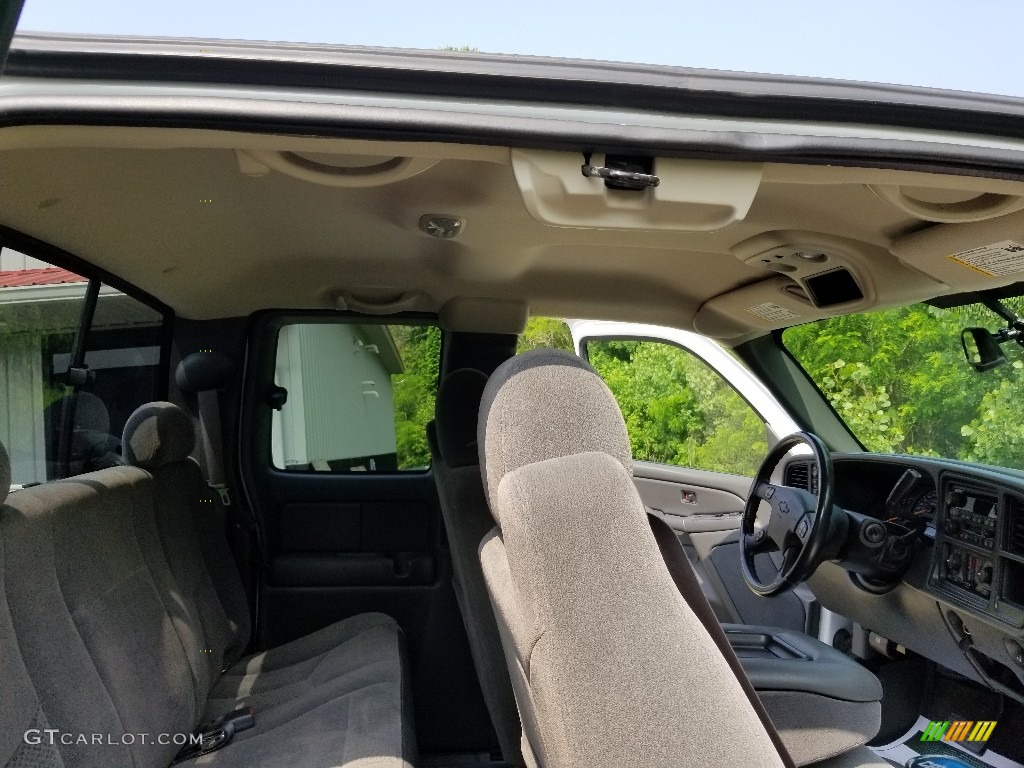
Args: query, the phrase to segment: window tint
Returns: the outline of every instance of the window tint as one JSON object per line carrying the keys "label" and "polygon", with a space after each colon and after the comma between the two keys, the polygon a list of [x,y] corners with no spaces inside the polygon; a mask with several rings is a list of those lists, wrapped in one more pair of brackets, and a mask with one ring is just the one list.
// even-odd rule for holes
{"label": "window tint", "polygon": [[[5,247],[0,253],[0,437],[11,456],[13,485],[47,481],[122,463],[120,437],[128,417],[136,407],[159,397],[160,356],[163,318],[159,312],[108,286],[100,285],[86,334],[80,332],[89,284],[87,278]],[[83,366],[70,372],[76,341],[83,351]]]}
{"label": "window tint", "polygon": [[433,326],[370,324],[311,323],[285,325],[278,337],[275,383],[288,391],[283,409],[274,413],[272,429],[272,456],[275,467],[292,470],[335,472],[389,472],[427,468],[431,462],[425,427],[433,418],[440,357],[441,330]]}
{"label": "window tint", "polygon": [[764,423],[757,414],[718,373],[697,357],[677,346],[659,341],[621,341],[593,340],[585,345],[588,359],[609,386],[621,407],[629,433],[635,459],[720,472],[753,475],[768,451]]}

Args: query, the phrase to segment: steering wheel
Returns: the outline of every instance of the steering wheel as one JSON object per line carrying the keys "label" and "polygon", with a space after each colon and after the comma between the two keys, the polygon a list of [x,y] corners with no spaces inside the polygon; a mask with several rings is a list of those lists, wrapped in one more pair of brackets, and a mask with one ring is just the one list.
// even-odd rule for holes
{"label": "steering wheel", "polygon": [[[823,559],[832,528],[834,485],[832,460],[828,449],[816,435],[808,432],[798,432],[783,438],[767,455],[756,474],[743,513],[741,528],[741,565],[744,578],[749,588],[757,594],[766,597],[781,594],[809,578]],[[806,445],[811,449],[817,470],[817,493],[770,483],[770,479],[777,465],[790,450],[799,445]],[[775,580],[763,582],[756,573],[755,555],[775,551],[782,552],[782,563]],[[755,522],[761,502],[766,502],[771,508],[769,521],[763,528],[755,530]]]}

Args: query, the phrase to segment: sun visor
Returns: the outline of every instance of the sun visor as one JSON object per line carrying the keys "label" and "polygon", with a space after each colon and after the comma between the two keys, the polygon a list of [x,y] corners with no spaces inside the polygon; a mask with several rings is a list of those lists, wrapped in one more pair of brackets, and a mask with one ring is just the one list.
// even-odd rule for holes
{"label": "sun visor", "polygon": [[1024,280],[1024,213],[1013,213],[999,218],[969,223],[937,225],[898,239],[891,246],[892,253],[909,266],[951,287],[957,292],[988,289]]}
{"label": "sun visor", "polygon": [[519,335],[525,330],[530,309],[525,302],[514,300],[462,297],[449,300],[441,309],[439,315],[439,325],[447,331]]}

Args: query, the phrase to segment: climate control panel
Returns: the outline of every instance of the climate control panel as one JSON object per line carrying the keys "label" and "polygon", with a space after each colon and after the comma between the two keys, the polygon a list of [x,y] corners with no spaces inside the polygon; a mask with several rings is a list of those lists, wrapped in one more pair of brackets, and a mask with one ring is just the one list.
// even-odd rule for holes
{"label": "climate control panel", "polygon": [[983,555],[948,542],[944,547],[943,555],[944,559],[940,567],[942,578],[953,585],[977,595],[987,600],[991,594],[994,569],[993,560],[990,556]]}

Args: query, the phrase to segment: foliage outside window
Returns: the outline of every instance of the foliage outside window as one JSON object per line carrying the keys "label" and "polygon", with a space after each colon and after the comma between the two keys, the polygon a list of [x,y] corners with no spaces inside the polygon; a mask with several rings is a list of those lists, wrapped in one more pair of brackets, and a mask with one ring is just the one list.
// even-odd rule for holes
{"label": "foliage outside window", "polygon": [[424,468],[430,466],[430,453],[425,430],[426,424],[434,418],[436,392],[438,384],[441,344],[441,331],[435,326],[392,326],[392,334],[404,364],[403,373],[393,377],[396,437],[399,469]]}
{"label": "foliage outside window", "polygon": [[612,390],[623,412],[635,459],[728,473],[753,475],[767,452],[764,424],[755,412],[718,374],[689,352],[667,343],[652,341],[596,341],[587,344],[588,358]]}
{"label": "foliage outside window", "polygon": [[[918,304],[897,309],[833,318],[788,329],[782,335],[784,345],[811,376],[858,439],[871,451],[944,457],[1024,469],[1024,429],[1017,401],[1024,383],[1024,366],[1014,349],[1004,348],[1012,363],[985,373],[976,373],[964,360],[960,339],[962,327],[979,325],[995,329],[1001,324],[994,314],[979,304],[949,310]],[[1024,304],[1019,299],[1008,303],[1018,312]]]}

